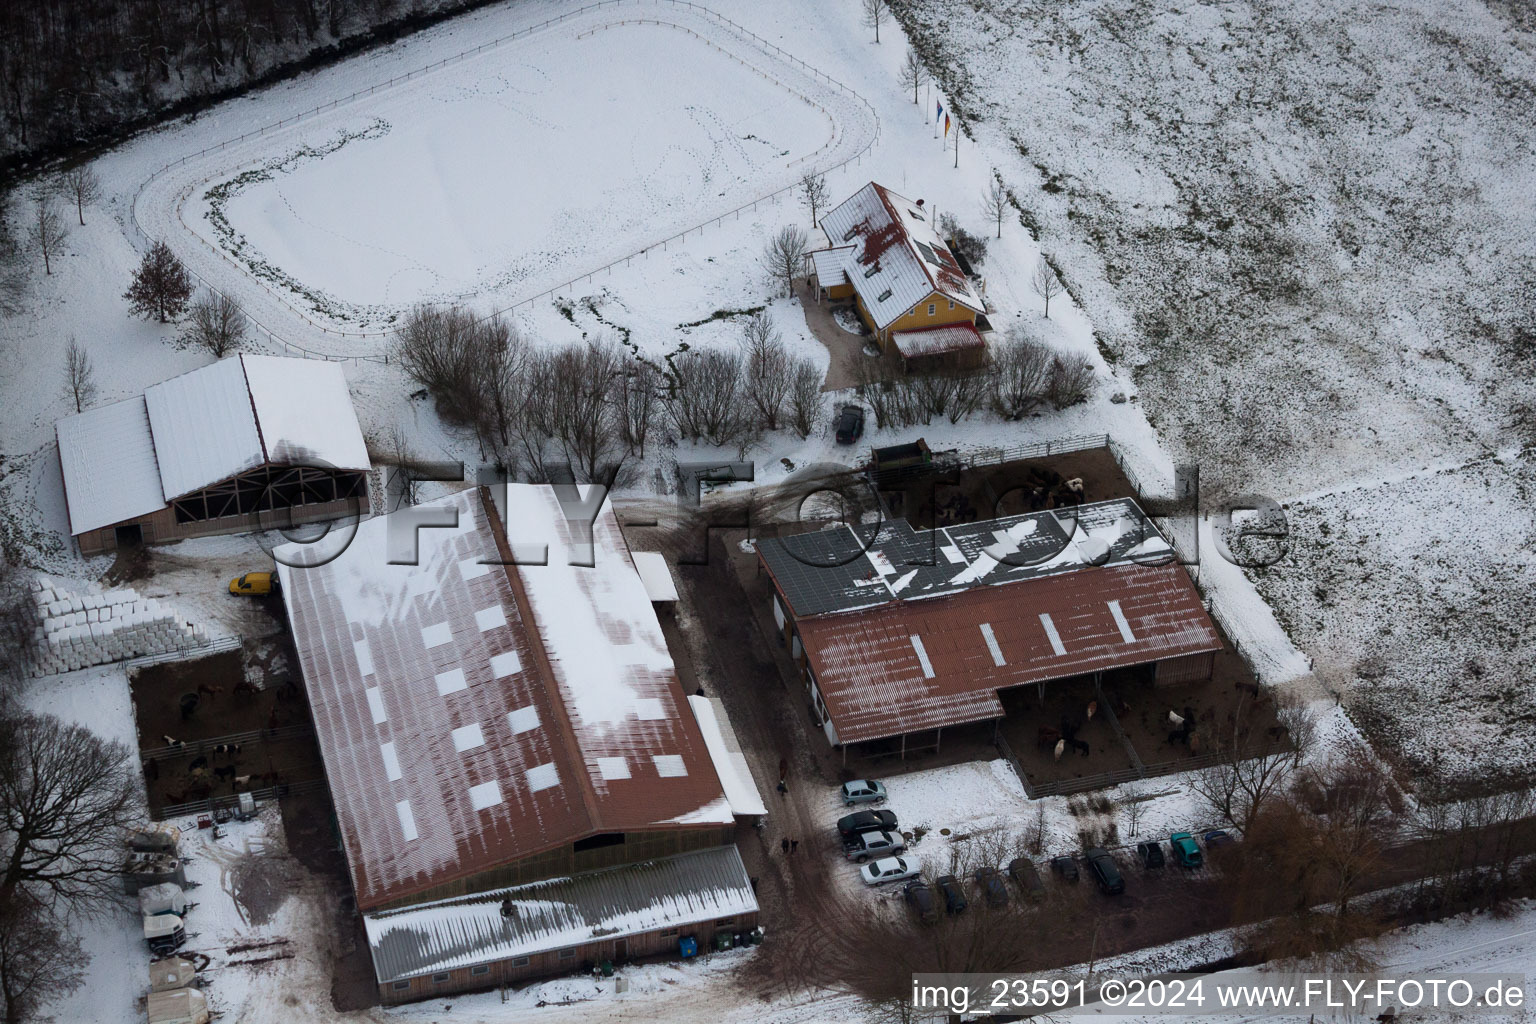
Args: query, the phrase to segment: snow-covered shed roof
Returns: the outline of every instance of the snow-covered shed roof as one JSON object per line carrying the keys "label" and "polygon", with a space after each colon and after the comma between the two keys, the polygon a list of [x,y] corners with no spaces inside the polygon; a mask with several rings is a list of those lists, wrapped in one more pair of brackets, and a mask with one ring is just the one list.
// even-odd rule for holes
{"label": "snow-covered shed roof", "polygon": [[978,587],[932,600],[898,601],[866,611],[819,616],[797,621],[797,629],[840,744],[880,738],[933,727],[994,718],[1002,714],[996,691],[1005,688],[1220,649],[1219,639],[1187,572],[1177,564],[1154,566],[1123,564],[1110,568],[1090,567],[1003,586]]}
{"label": "snow-covered shed roof", "polygon": [[821,227],[832,247],[852,246],[845,267],[848,278],[876,324],[881,329],[936,292],[951,301],[982,314],[985,306],[932,224],[931,212],[873,181],[822,217]]}
{"label": "snow-covered shed roof", "polygon": [[[422,975],[579,946],[601,939],[612,939],[753,913],[759,908],[736,846],[725,846],[454,899],[365,915],[364,922],[377,979],[382,984]],[[503,900],[510,900],[512,914],[502,915]]]}
{"label": "snow-covered shed roof", "polygon": [[72,534],[78,534],[152,513],[166,507],[144,397],[140,396],[58,420],[56,430]]}
{"label": "snow-covered shed roof", "polygon": [[314,464],[343,470],[367,470],[370,464],[342,371],[334,362],[240,354],[152,386],[144,393],[160,463],[163,491],[172,500],[262,465]]}
{"label": "snow-covered shed roof", "polygon": [[[598,833],[730,822],[729,809],[692,716],[686,712],[660,629],[609,505],[594,511],[595,565],[571,567],[572,530],[549,487],[513,487],[508,507],[517,530],[510,544],[488,490],[463,491],[428,504],[454,510],[458,527],[417,530],[418,565],[389,564],[389,516],[363,521],[343,553],[321,567],[291,568],[301,545],[277,549],[287,610],[360,907],[368,908]],[[511,565],[513,546],[524,560],[546,543],[549,565]]]}
{"label": "snow-covered shed roof", "polygon": [[739,743],[731,727],[722,702],[717,698],[691,695],[687,699],[696,717],[707,748],[721,782],[733,815],[763,815],[767,811]]}
{"label": "snow-covered shed roof", "polygon": [[818,282],[823,287],[830,287],[844,283],[848,269],[856,253],[855,246],[847,245],[816,250],[807,254]]}
{"label": "snow-covered shed roof", "polygon": [[262,465],[304,465],[365,472],[371,465],[342,370],[337,364],[315,360],[240,354],[153,385],[140,397],[66,417],[55,424],[73,535],[158,511],[172,501]]}
{"label": "snow-covered shed roof", "polygon": [[679,596],[665,556],[659,552],[632,552],[633,561],[651,601],[668,603],[679,601]]}
{"label": "snow-covered shed roof", "polygon": [[920,357],[984,347],[986,343],[971,323],[957,323],[913,330],[892,332],[892,341],[900,354],[908,358]]}

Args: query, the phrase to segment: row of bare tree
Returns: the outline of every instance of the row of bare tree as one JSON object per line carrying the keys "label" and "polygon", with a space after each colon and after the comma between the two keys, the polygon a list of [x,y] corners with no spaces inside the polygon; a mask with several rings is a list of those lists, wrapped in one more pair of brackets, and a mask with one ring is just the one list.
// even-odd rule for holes
{"label": "row of bare tree", "polygon": [[911,374],[892,379],[882,379],[879,366],[873,360],[859,364],[859,389],[874,414],[877,428],[926,425],[941,417],[953,425],[987,408],[1006,420],[1018,420],[1049,407],[1060,410],[1088,400],[1097,384],[1091,362],[1083,355],[1058,353],[1017,326],[992,350],[990,363],[977,369],[939,373]]}
{"label": "row of bare tree", "polygon": [[138,822],[141,806],[134,755],[124,743],[104,740],[86,728],[24,710],[17,700],[22,667],[32,628],[31,575],[0,559],[0,1020],[10,1024],[43,1019],[40,1012],[48,1002],[81,986],[89,960],[72,928],[77,921],[111,912],[122,898],[118,877],[127,829]]}
{"label": "row of bare tree", "polygon": [[822,375],[812,360],[791,356],[769,314],[758,312],[746,322],[740,347],[686,349],[655,363],[607,335],[561,347],[544,347],[529,342],[500,317],[478,318],[465,308],[418,307],[405,319],[392,350],[405,372],[432,395],[442,417],[473,432],[482,453],[512,475],[547,481],[569,475],[582,482],[616,483],[629,460],[642,458],[656,435],[746,451],[767,431],[792,429],[803,439],[819,427],[823,418]]}

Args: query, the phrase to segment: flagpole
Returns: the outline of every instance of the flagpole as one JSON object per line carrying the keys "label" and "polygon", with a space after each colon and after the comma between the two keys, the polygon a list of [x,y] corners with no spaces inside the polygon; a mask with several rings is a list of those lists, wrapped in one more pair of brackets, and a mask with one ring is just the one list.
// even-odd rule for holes
{"label": "flagpole", "polygon": [[961,134],[961,127],[956,120],[956,140],[954,145],[955,151],[955,160],[954,167],[958,169],[958,160],[959,142]]}

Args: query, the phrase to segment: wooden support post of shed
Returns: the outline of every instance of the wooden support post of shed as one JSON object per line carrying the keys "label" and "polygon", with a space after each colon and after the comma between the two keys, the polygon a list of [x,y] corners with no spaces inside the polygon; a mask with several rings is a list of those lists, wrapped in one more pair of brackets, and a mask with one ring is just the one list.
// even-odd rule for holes
{"label": "wooden support post of shed", "polygon": [[847,751],[849,745],[845,743],[841,745],[842,753],[842,766],[846,769]]}
{"label": "wooden support post of shed", "polygon": [[942,736],[942,726],[937,729],[935,747],[935,754],[938,754],[940,749]]}
{"label": "wooden support post of shed", "polygon": [[904,731],[901,735],[901,760],[905,762],[905,751],[907,734]]}

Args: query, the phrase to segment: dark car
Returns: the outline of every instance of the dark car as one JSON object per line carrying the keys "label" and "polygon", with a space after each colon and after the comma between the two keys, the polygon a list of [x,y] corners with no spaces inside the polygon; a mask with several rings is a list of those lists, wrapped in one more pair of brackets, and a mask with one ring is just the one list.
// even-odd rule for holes
{"label": "dark car", "polygon": [[1033,862],[1024,856],[1011,861],[1008,867],[1008,873],[1024,892],[1030,900],[1037,902],[1044,900],[1046,894],[1044,885]]}
{"label": "dark car", "polygon": [[851,445],[858,441],[862,435],[865,423],[865,410],[861,406],[850,404],[843,406],[838,413],[835,425],[835,442],[842,445]]}
{"label": "dark car", "polygon": [[1125,882],[1113,857],[1104,848],[1090,848],[1084,852],[1084,857],[1101,891],[1110,895],[1117,895],[1125,892]]}
{"label": "dark car", "polygon": [[987,905],[992,908],[998,908],[1008,905],[1008,892],[1002,876],[994,867],[984,867],[977,870],[974,877],[981,889]]}
{"label": "dark car", "polygon": [[1051,868],[1065,880],[1071,883],[1077,883],[1079,879],[1079,870],[1075,859],[1070,856],[1059,856],[1051,859]]}
{"label": "dark car", "polygon": [[1161,869],[1165,863],[1165,857],[1160,843],[1156,841],[1146,841],[1138,844],[1137,851],[1143,867],[1148,870]]}
{"label": "dark car", "polygon": [[1235,838],[1227,831],[1218,829],[1206,832],[1203,837],[1207,849],[1213,851],[1225,846],[1235,843]]}
{"label": "dark car", "polygon": [[946,912],[952,915],[962,913],[968,905],[961,886],[955,875],[943,875],[937,879],[935,884],[944,901]]}
{"label": "dark car", "polygon": [[876,831],[897,832],[897,817],[894,812],[887,810],[858,811],[838,819],[837,826],[841,839],[846,841],[863,832]]}
{"label": "dark car", "polygon": [[908,883],[904,891],[904,898],[907,904],[923,923],[935,923],[939,916],[936,902],[929,886],[919,878]]}

